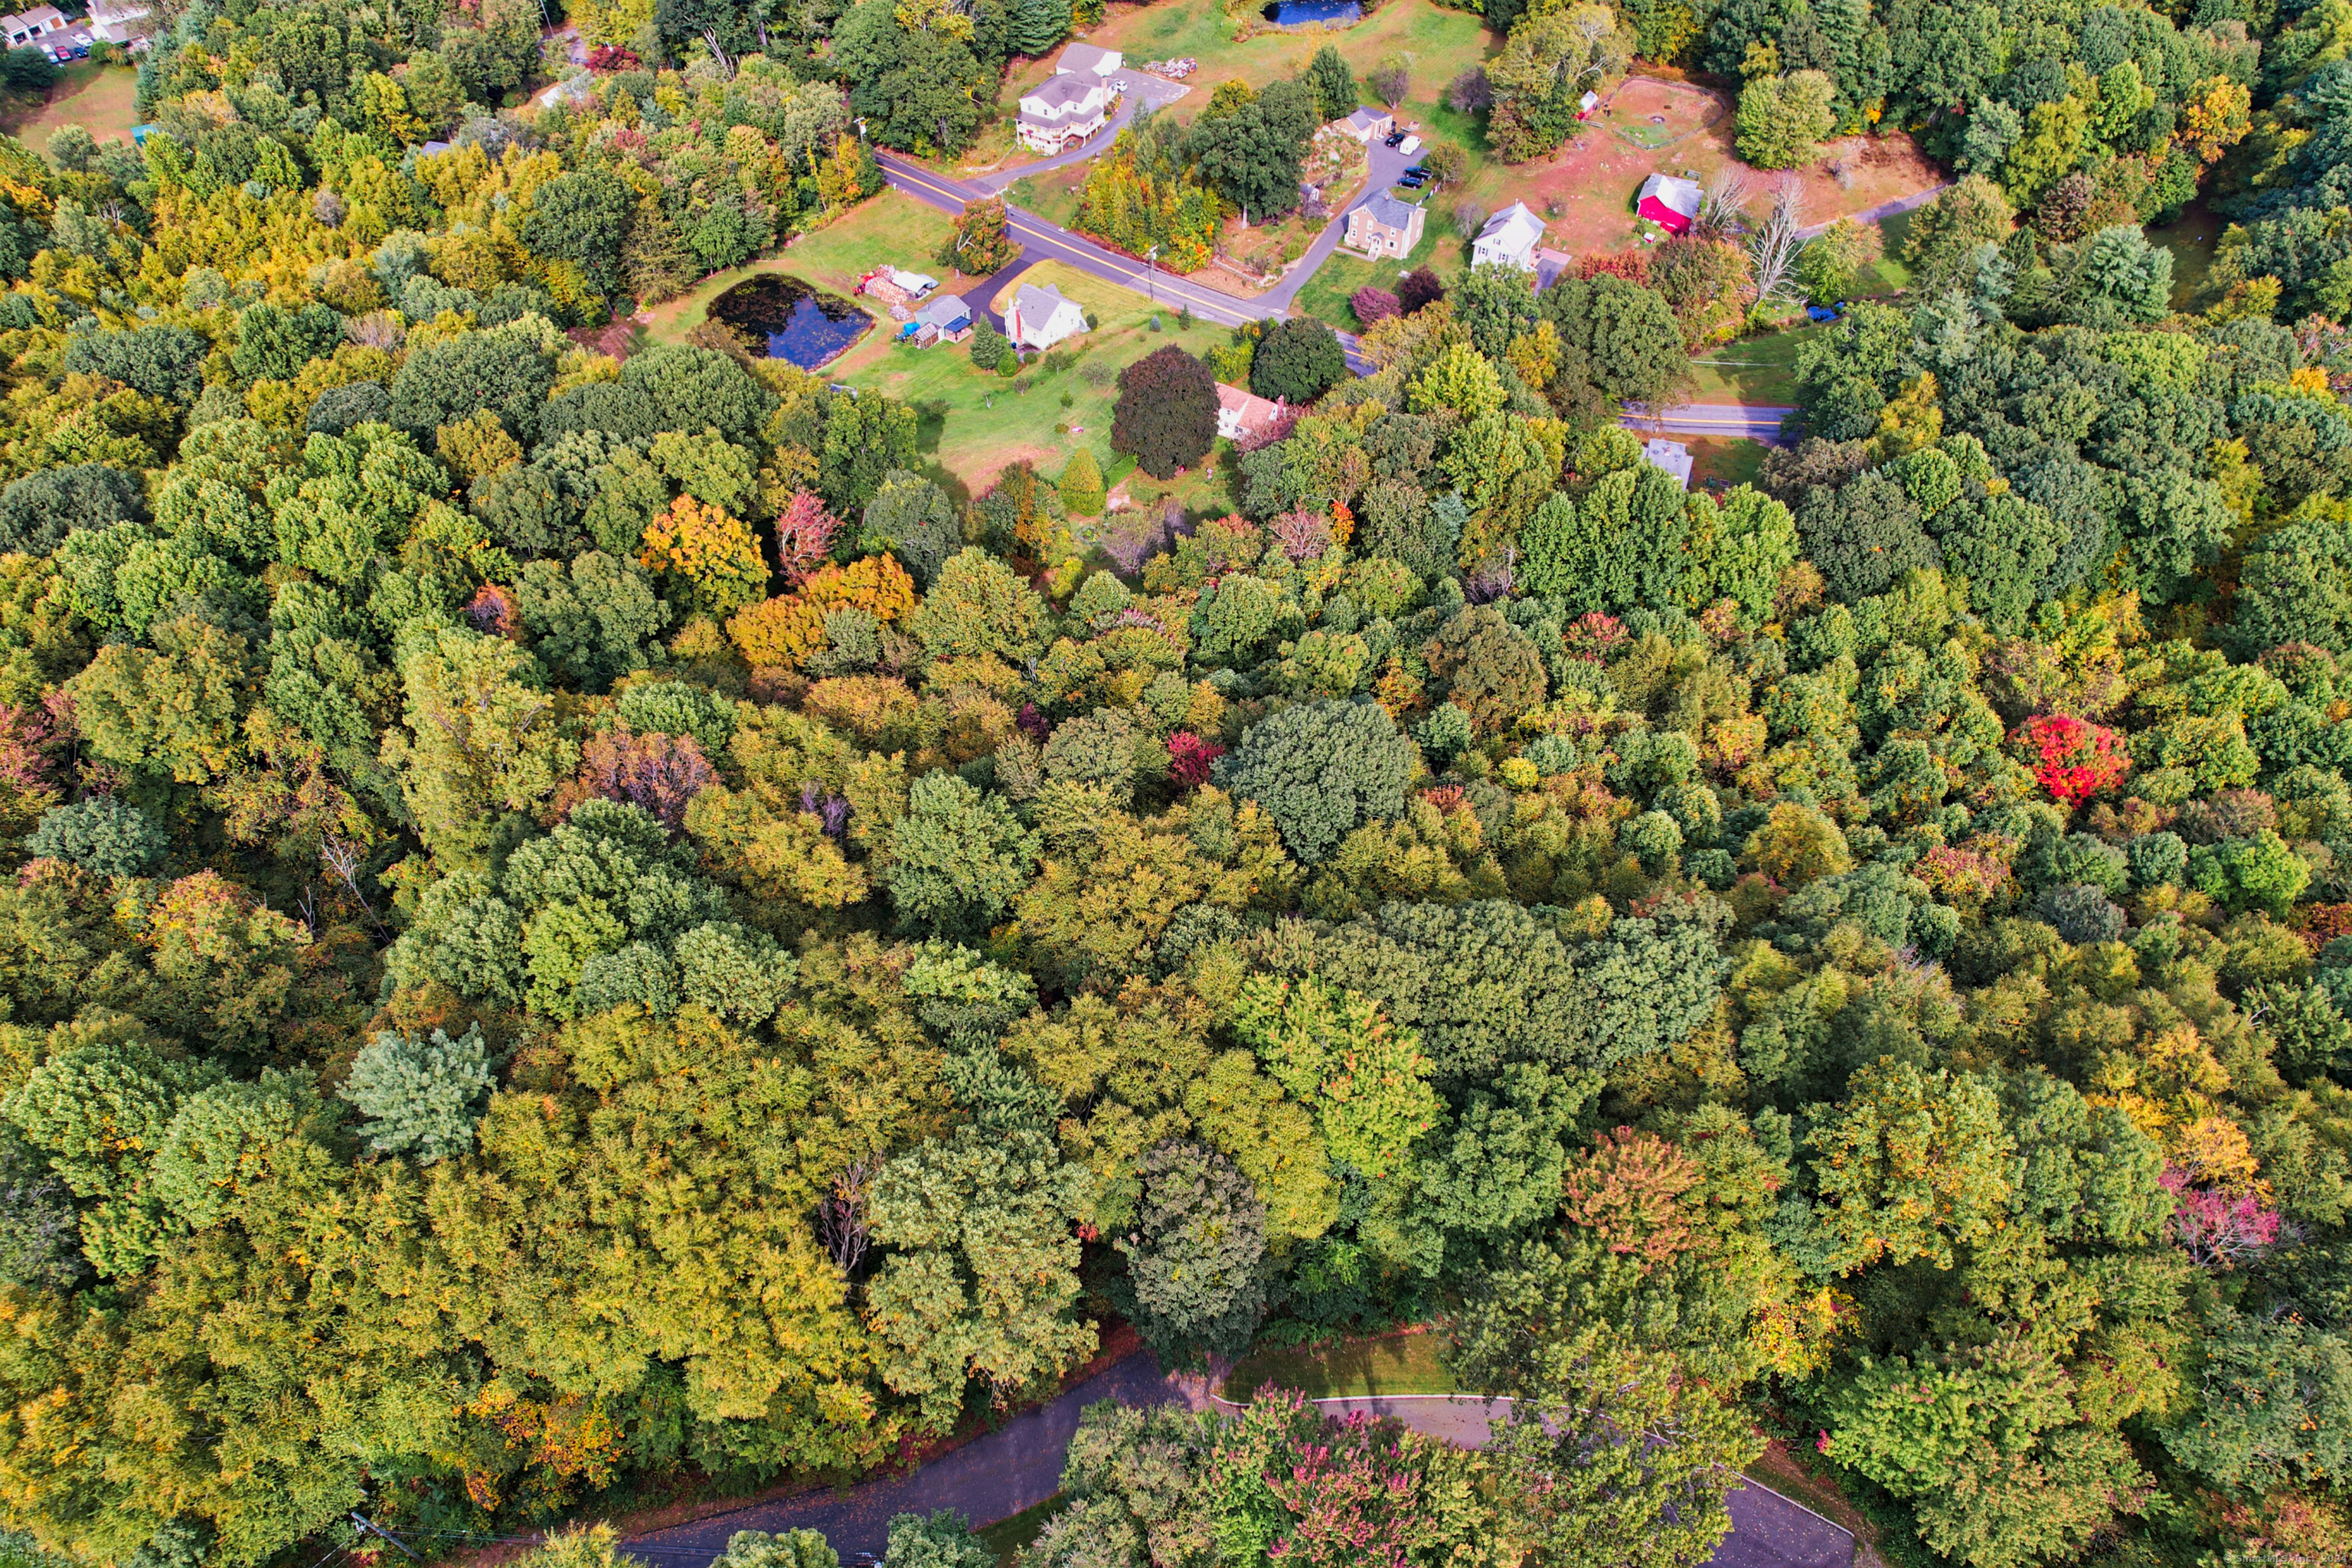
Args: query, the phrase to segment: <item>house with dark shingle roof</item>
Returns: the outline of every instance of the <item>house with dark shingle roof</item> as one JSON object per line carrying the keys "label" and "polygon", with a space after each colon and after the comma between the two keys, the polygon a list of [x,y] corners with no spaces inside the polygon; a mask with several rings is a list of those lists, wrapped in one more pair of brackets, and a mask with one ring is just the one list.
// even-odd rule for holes
{"label": "house with dark shingle roof", "polygon": [[1343,242],[1349,247],[1374,258],[1385,256],[1402,258],[1410,254],[1421,241],[1425,221],[1424,208],[1401,201],[1383,191],[1349,211]]}

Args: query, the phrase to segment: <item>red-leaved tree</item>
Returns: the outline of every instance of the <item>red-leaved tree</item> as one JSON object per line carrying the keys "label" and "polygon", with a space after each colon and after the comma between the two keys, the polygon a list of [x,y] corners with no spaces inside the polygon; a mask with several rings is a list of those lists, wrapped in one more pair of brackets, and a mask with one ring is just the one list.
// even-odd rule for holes
{"label": "red-leaved tree", "polygon": [[2072,806],[2117,785],[2130,771],[2130,756],[2124,738],[2112,730],[2067,715],[2042,715],[2027,721],[2016,736],[2030,756],[2036,779],[2057,802]]}
{"label": "red-leaved tree", "polygon": [[794,584],[824,564],[828,559],[834,539],[842,525],[817,496],[804,489],[796,492],[775,525],[779,563],[785,577]]}
{"label": "red-leaved tree", "polygon": [[2196,1265],[2215,1272],[2226,1272],[2268,1251],[2278,1240],[2283,1217],[2274,1210],[2265,1207],[2255,1192],[2232,1193],[2193,1187],[2188,1172],[2168,1165],[2158,1180],[2174,1196],[2176,1206],[2170,1227],[2175,1241]]}
{"label": "red-leaved tree", "polygon": [[1226,748],[1187,731],[1178,731],[1171,736],[1167,743],[1171,776],[1187,787],[1195,787],[1206,782],[1215,761],[1224,753]]}
{"label": "red-leaved tree", "polygon": [[650,812],[674,832],[681,827],[686,811],[695,795],[716,778],[715,771],[692,738],[656,732],[637,736],[623,725],[593,737],[583,745],[580,772],[558,790],[554,804],[562,814],[582,800],[597,797],[635,804]]}

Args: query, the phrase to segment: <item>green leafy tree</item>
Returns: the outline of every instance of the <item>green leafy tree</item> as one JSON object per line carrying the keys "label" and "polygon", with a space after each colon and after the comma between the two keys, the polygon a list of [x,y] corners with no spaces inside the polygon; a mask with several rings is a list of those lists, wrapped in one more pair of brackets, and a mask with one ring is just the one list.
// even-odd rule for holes
{"label": "green leafy tree", "polygon": [[1403,810],[1405,786],[1416,766],[1414,749],[1381,708],[1373,704],[1323,700],[1284,709],[1250,728],[1236,752],[1220,763],[1222,778],[1238,797],[1257,801],[1273,818],[1286,847],[1300,861],[1312,865],[1327,857],[1347,835],[1364,823],[1391,819]]}
{"label": "green leafy tree", "polygon": [[520,230],[523,243],[538,255],[572,263],[600,292],[614,293],[621,287],[620,252],[634,204],[628,187],[614,174],[596,169],[566,171],[534,191]]}
{"label": "green leafy tree", "polygon": [[231,362],[239,375],[248,381],[268,378],[290,381],[310,361],[331,354],[343,338],[343,320],[331,306],[317,301],[295,310],[285,310],[265,303],[251,306],[238,320],[236,346]]}
{"label": "green leafy tree", "polygon": [[367,1118],[363,1131],[373,1148],[383,1153],[413,1153],[420,1163],[429,1163],[472,1149],[476,1125],[495,1081],[478,1024],[454,1041],[440,1028],[423,1037],[382,1031],[358,1053],[340,1095]]}
{"label": "green leafy tree", "polygon": [[856,515],[878,494],[890,473],[908,471],[916,462],[917,424],[914,411],[903,403],[870,392],[856,395],[834,394],[827,412],[817,487],[830,508],[844,517]]}
{"label": "green leafy tree", "polygon": [[98,795],[47,809],[25,847],[29,855],[62,860],[105,877],[148,875],[160,868],[171,847],[170,835],[146,814],[117,795]]}
{"label": "green leafy tree", "polygon": [[890,1250],[867,1289],[867,1306],[880,1346],[881,1377],[894,1391],[916,1399],[926,1425],[940,1428],[952,1423],[972,1378],[987,1383],[1000,1405],[1085,1358],[1096,1344],[1093,1325],[1069,1316],[1078,1294],[1078,1243],[1071,1226],[1092,1213],[1094,1182],[1084,1166],[1065,1162],[1045,1135],[1025,1129],[992,1134],[968,1126],[948,1140],[927,1144],[894,1159],[876,1176],[866,1215],[875,1241]]}
{"label": "green leafy tree", "polygon": [[1119,1284],[1123,1309],[1163,1363],[1237,1355],[1246,1349],[1265,1310],[1265,1207],[1228,1157],[1196,1142],[1161,1142],[1146,1152],[1138,1166],[1142,1195],[1131,1226],[1112,1243],[1128,1266]]}
{"label": "green leafy tree", "polygon": [[2021,1336],[1951,1351],[1920,1365],[1901,1355],[1882,1363],[1865,1357],[1854,1376],[1832,1394],[1830,1455],[1912,1503],[1921,1537],[1937,1552],[1979,1568],[2006,1568],[2071,1557],[2114,1521],[2118,1505],[2135,1512],[2146,1479],[2121,1437],[2082,1422],[2070,1397],[2070,1377],[2046,1348]]}
{"label": "green leafy tree", "polygon": [[1799,70],[1785,76],[1750,79],[1740,94],[1736,121],[1737,147],[1742,160],[1763,169],[1797,169],[1811,165],[1820,156],[1819,143],[1835,129],[1835,84],[1821,70]]}
{"label": "green leafy tree", "polygon": [[1693,1375],[1672,1348],[1650,1341],[1658,1316],[1628,1300],[1635,1270],[1620,1259],[1588,1269],[1543,1247],[1530,1247],[1471,1279],[1463,1306],[1450,1322],[1457,1346],[1452,1366],[1463,1387],[1512,1397],[1509,1419],[1487,1447],[1496,1468],[1497,1494],[1515,1534],[1532,1543],[1530,1562],[1568,1565],[1629,1563],[1665,1568],[1705,1562],[1731,1528],[1724,1496],[1761,1446],[1738,1411]]}
{"label": "green leafy tree", "polygon": [[1234,1032],[1255,1050],[1265,1071],[1295,1101],[1314,1110],[1324,1145],[1332,1158],[1373,1179],[1399,1173],[1408,1166],[1413,1144],[1440,1121],[1441,1104],[1427,1082],[1433,1066],[1412,1032],[1394,1028],[1371,999],[1309,979],[1297,984],[1255,975],[1244,984],[1234,1007]]}
{"label": "green leafy tree", "polygon": [[1099,467],[1089,449],[1081,447],[1070,458],[1058,483],[1059,492],[1066,510],[1073,518],[1100,515],[1106,503],[1104,479]]}
{"label": "green leafy tree", "polygon": [[254,696],[255,673],[246,638],[194,616],[155,625],[152,648],[110,644],[65,686],[75,700],[80,731],[93,754],[118,766],[185,784],[204,784],[228,771],[243,756],[242,721]]}
{"label": "green leafy tree", "polygon": [[1307,77],[1314,89],[1321,120],[1326,122],[1342,119],[1359,107],[1360,98],[1356,79],[1347,62],[1335,47],[1326,44],[1318,49],[1307,67]]}
{"label": "green leafy tree", "polygon": [[1929,1075],[1909,1062],[1888,1058],[1858,1070],[1848,1084],[1844,1101],[1809,1136],[1820,1198],[1815,1214],[1832,1241],[1832,1258],[1841,1270],[1926,1258],[1947,1269],[1955,1263],[1954,1247],[1990,1237],[2010,1199],[2005,1169],[2012,1144],[1992,1088],[1975,1077],[1941,1068]]}
{"label": "green leafy tree", "polygon": [[553,357],[519,326],[483,332],[467,332],[419,344],[411,350],[390,384],[392,424],[426,439],[440,426],[457,423],[480,410],[492,411],[509,432],[526,442],[537,439],[540,416],[553,381]]}
{"label": "green leafy tree", "polygon": [[1250,387],[1258,396],[1309,405],[1347,376],[1347,365],[1336,336],[1328,327],[1309,317],[1276,321],[1258,343],[1251,363]]}
{"label": "green leafy tree", "polygon": [[951,939],[982,934],[1005,913],[1033,877],[1039,851],[1037,837],[1022,826],[1002,797],[982,792],[954,773],[926,773],[910,789],[907,812],[891,830],[892,858],[885,875],[901,921],[912,927],[935,931]]}
{"label": "green leafy tree", "polygon": [[102,529],[141,517],[144,510],[144,495],[136,479],[118,468],[96,462],[46,468],[18,478],[0,492],[0,550],[44,556],[56,549],[68,534],[79,529]]}
{"label": "green leafy tree", "polygon": [[839,1568],[839,1556],[820,1531],[798,1528],[780,1533],[740,1530],[729,1536],[726,1551],[714,1560],[714,1568]]}
{"label": "green leafy tree", "polygon": [[1017,662],[1041,650],[1046,606],[1033,588],[995,556],[978,547],[967,547],[948,560],[921,604],[907,617],[906,628],[933,658],[977,658],[991,655]]}
{"label": "green leafy tree", "polygon": [[1904,258],[1912,270],[1917,286],[1932,290],[1974,287],[1973,258],[1981,245],[1998,244],[2009,237],[2014,221],[2013,208],[2000,188],[1979,173],[1964,177],[1915,215],[1905,240]]}
{"label": "green leafy tree", "polygon": [[2352,1396],[2352,1353],[2338,1332],[2313,1325],[2253,1318],[2225,1310],[2207,1342],[2209,1361],[2202,1406],[2195,1417],[2165,1435],[2165,1445],[2174,1458],[2221,1487],[2252,1489],[2288,1485],[2336,1473],[2347,1459],[2346,1401]]}
{"label": "green leafy tree", "polygon": [[498,815],[526,810],[546,797],[578,761],[578,747],[555,723],[552,700],[535,684],[538,672],[530,657],[504,639],[446,627],[416,639],[400,665],[405,729],[393,728],[384,736],[380,760],[394,775],[420,834],[436,853],[464,859],[486,851]]}

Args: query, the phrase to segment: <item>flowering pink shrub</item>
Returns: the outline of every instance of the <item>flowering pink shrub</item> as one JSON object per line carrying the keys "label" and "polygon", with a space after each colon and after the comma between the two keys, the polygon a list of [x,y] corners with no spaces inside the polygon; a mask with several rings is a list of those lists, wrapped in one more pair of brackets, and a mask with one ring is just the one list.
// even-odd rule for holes
{"label": "flowering pink shrub", "polygon": [[2166,1167],[2159,1183],[2175,1196],[2176,1207],[2171,1222],[2172,1237],[2195,1264],[2216,1272],[2227,1271],[2264,1253],[2276,1243],[2283,1224],[2280,1214],[2263,1206],[2255,1193],[2231,1194],[2192,1187],[2188,1173],[2176,1166]]}
{"label": "flowering pink shrub", "polygon": [[788,580],[796,583],[824,564],[828,557],[835,536],[842,526],[814,493],[798,490],[775,523],[779,564]]}
{"label": "flowering pink shrub", "polygon": [[1179,731],[1171,736],[1167,743],[1172,777],[1186,787],[1196,787],[1207,781],[1213,763],[1226,752],[1223,746],[1186,731]]}
{"label": "flowering pink shrub", "polygon": [[1287,1473],[1265,1477],[1269,1491],[1295,1516],[1292,1525],[1267,1552],[1272,1561],[1311,1568],[1404,1568],[1414,1536],[1414,1483],[1399,1446],[1387,1440],[1368,1415],[1352,1414],[1331,1444],[1306,1447]]}
{"label": "flowering pink shrub", "polygon": [[2071,716],[2045,715],[2028,720],[2016,737],[2031,755],[2035,777],[2053,799],[2070,807],[2118,784],[2130,770],[2129,753],[2123,737],[2113,731]]}

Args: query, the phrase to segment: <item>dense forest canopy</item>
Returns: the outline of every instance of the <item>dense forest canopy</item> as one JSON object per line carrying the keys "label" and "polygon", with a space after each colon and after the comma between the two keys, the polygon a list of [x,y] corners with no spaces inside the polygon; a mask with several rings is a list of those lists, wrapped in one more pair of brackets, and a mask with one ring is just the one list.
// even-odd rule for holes
{"label": "dense forest canopy", "polygon": [[[1718,222],[1643,254],[1587,258],[1549,289],[1494,267],[1359,292],[1363,375],[1307,321],[1153,351],[1121,372],[1117,442],[1161,478],[1211,451],[1219,377],[1306,407],[1279,440],[1221,459],[1228,500],[1122,512],[1081,541],[1101,469],[959,480],[927,459],[917,410],[751,354],[723,328],[615,357],[598,328],[849,213],[881,187],[873,147],[953,153],[988,124],[1005,69],[1096,18],[1055,0],[614,0],[572,16],[598,56],[583,78],[518,4],[198,3],[169,10],[138,75],[143,142],[0,142],[0,1529],[27,1561],[184,1568],[311,1562],[368,1518],[439,1550],[663,1491],[862,1476],[1055,1386],[1124,1321],[1168,1366],[1224,1366],[1253,1345],[1434,1322],[1460,1386],[1519,1402],[1498,1442],[1473,1454],[1268,1394],[1234,1422],[1167,1411],[1090,1415],[1032,1564],[1696,1564],[1722,1536],[1728,1477],[1780,1437],[1839,1487],[1905,1565],[2194,1564],[2255,1551],[2315,1561],[2352,1547],[2352,12],[1961,0],[1490,1],[1490,61],[1454,99],[1500,159],[1539,158],[1570,132],[1579,84],[1643,56],[1734,85],[1744,153],[1767,164],[1868,126],[1913,132],[1959,179],[1908,226],[1909,289],[1812,332],[1795,364],[1801,412],[1752,484],[1685,492],[1617,416],[1686,386],[1686,349],[1739,329],[1760,253]],[[1087,178],[1079,221],[1204,258],[1227,219],[1297,202],[1299,149],[1357,90],[1337,52],[1299,77],[1138,124]],[[2172,254],[2142,230],[2200,199],[2226,216],[2204,311],[2176,312]],[[991,1562],[951,1519],[894,1525],[893,1565]],[[1811,242],[1791,275],[1838,299],[1869,242],[1849,223]],[[741,1537],[727,1568],[824,1568],[822,1542]],[[562,1537],[545,1568],[610,1563],[610,1531]],[[958,225],[992,257],[1008,245],[1001,205]]]}

